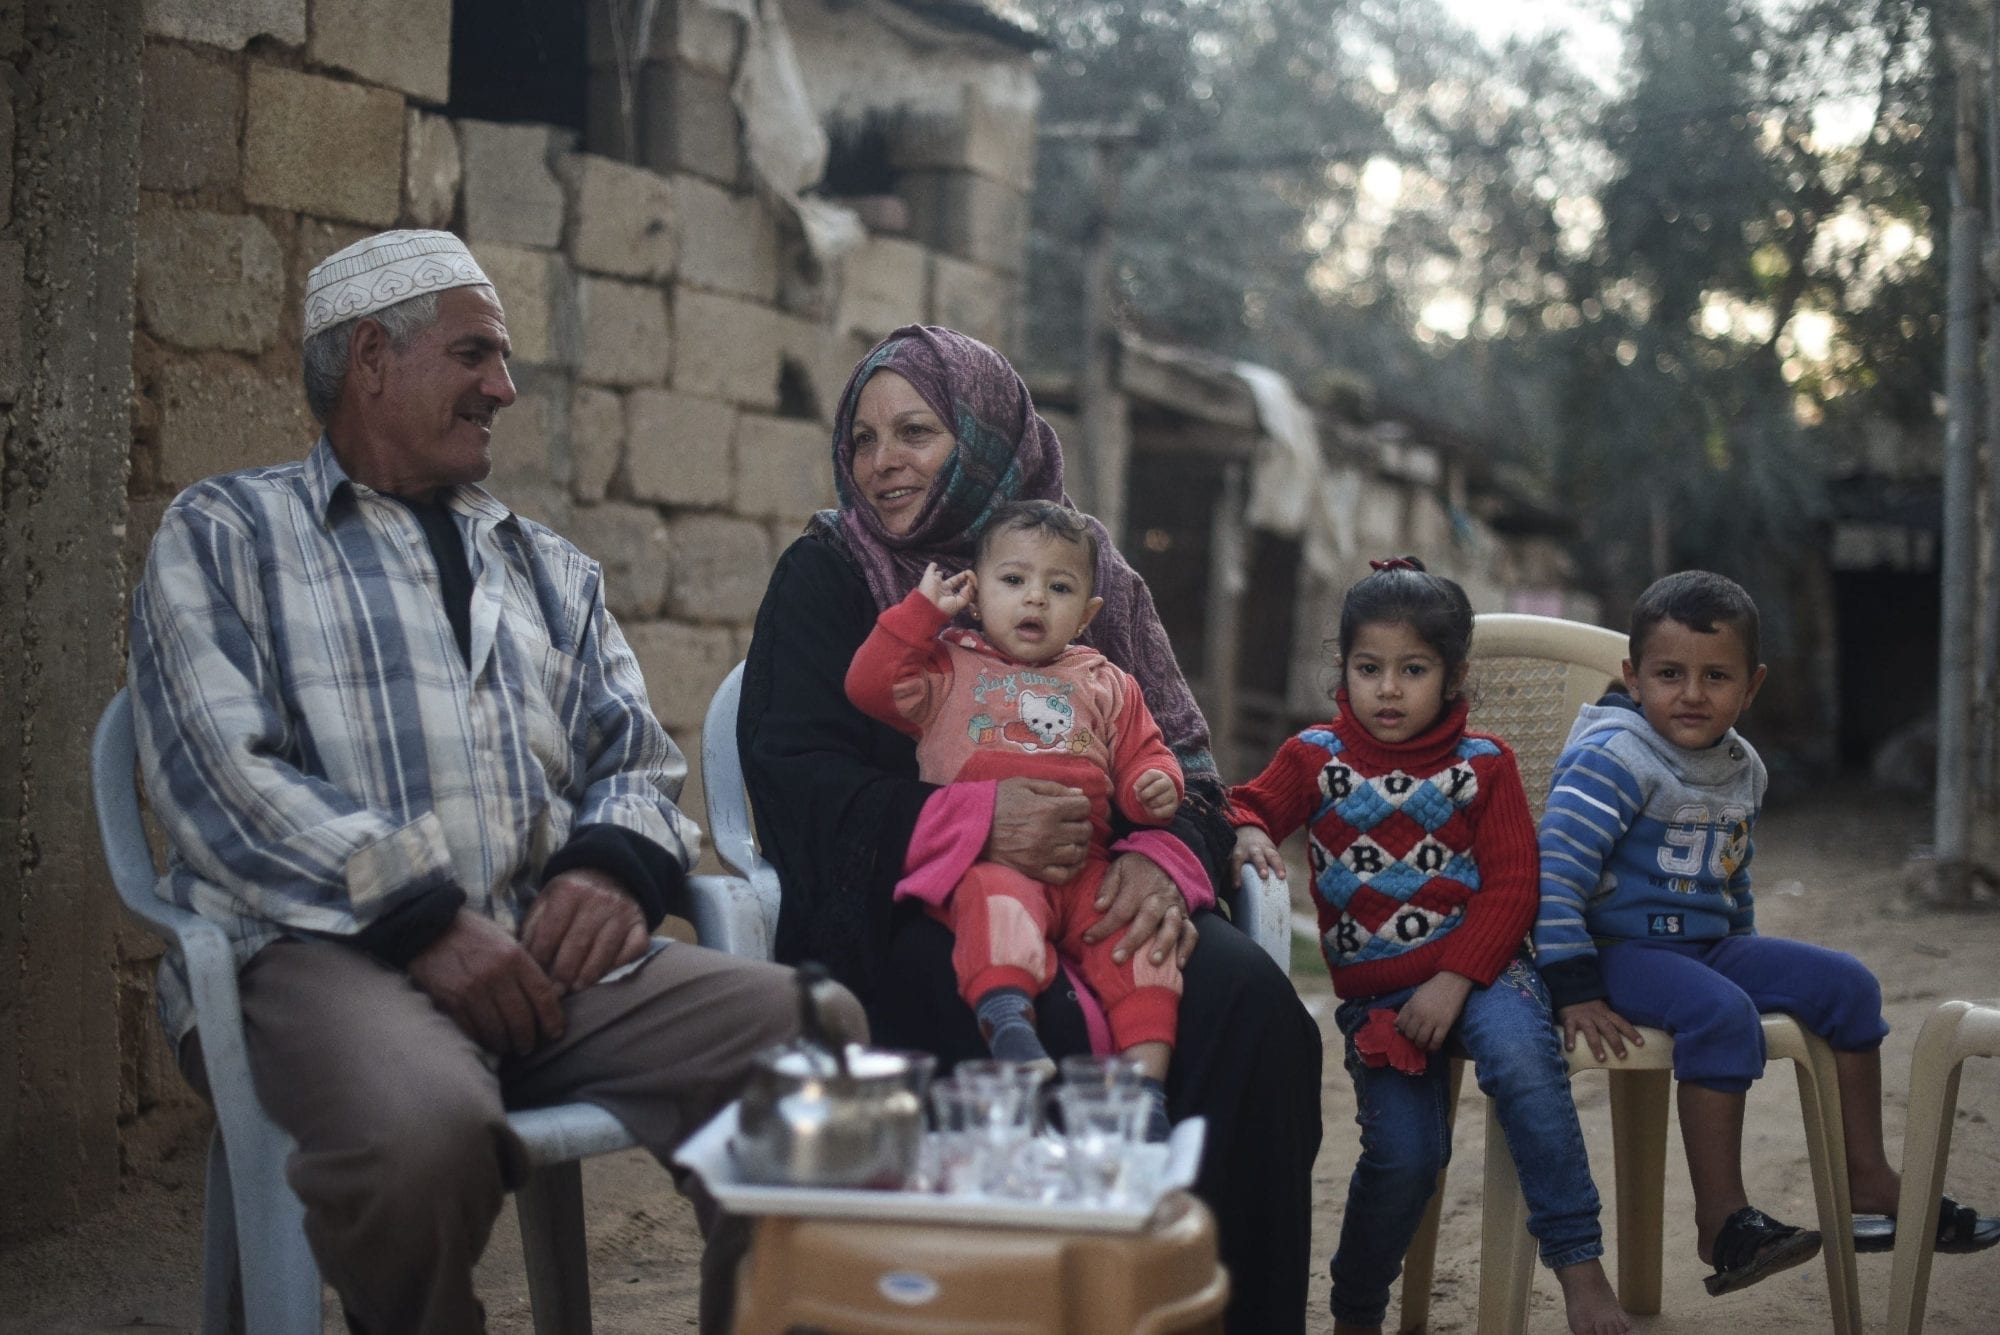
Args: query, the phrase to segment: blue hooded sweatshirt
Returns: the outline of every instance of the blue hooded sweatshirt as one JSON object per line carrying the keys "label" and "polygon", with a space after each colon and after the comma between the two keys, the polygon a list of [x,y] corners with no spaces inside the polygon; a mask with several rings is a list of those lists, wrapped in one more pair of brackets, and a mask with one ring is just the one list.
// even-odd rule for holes
{"label": "blue hooded sweatshirt", "polygon": [[1766,769],[1754,750],[1733,728],[1708,749],[1684,750],[1657,733],[1630,698],[1615,694],[1581,711],[1554,769],[1548,803],[1538,831],[1542,895],[1533,937],[1537,961],[1557,1008],[1605,996],[1597,955],[1598,945],[1636,939],[1702,942],[1755,931],[1750,879],[1751,833],[1766,787]]}

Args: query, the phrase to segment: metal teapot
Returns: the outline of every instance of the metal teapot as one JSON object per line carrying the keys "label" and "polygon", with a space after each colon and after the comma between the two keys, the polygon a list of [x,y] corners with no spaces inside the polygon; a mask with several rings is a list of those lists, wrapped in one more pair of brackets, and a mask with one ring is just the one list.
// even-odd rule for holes
{"label": "metal teapot", "polygon": [[731,1148],[746,1180],[760,1183],[827,1188],[900,1189],[915,1175],[923,1133],[922,1100],[933,1062],[927,1054],[894,1052],[837,1044],[827,1033],[814,998],[814,987],[827,977],[823,967],[808,963],[797,970],[802,1024],[799,1040],[758,1053],[741,1099],[737,1134]]}

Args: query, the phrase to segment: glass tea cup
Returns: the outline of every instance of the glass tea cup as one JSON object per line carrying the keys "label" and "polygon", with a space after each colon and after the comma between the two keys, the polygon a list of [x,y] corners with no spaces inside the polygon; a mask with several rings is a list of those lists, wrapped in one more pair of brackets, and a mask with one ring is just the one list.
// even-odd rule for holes
{"label": "glass tea cup", "polygon": [[1144,1126],[1151,1105],[1143,1088],[1088,1084],[1056,1087],[1050,1095],[1060,1116],[1065,1155],[1076,1200],[1087,1207],[1118,1204],[1126,1194],[1125,1167],[1144,1142]]}
{"label": "glass tea cup", "polygon": [[1061,1083],[1069,1087],[1105,1087],[1128,1089],[1141,1087],[1144,1079],[1144,1066],[1135,1058],[1119,1055],[1073,1055],[1062,1058],[1059,1064]]}

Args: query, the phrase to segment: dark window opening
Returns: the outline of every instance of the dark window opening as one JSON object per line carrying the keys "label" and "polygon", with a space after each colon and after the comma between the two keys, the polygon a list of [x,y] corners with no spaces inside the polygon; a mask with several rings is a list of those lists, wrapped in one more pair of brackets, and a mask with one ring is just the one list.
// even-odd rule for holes
{"label": "dark window opening", "polygon": [[779,417],[819,420],[821,416],[810,376],[804,367],[788,357],[781,362],[777,388],[778,398],[777,413]]}
{"label": "dark window opening", "polygon": [[819,187],[820,192],[828,197],[843,198],[891,195],[898,189],[899,173],[893,165],[892,128],[888,116],[872,113],[858,122],[840,122],[828,126],[829,149],[826,169]]}
{"label": "dark window opening", "polygon": [[445,113],[450,116],[506,122],[550,124],[583,132],[587,113],[586,6],[581,4],[550,4],[543,0],[453,0],[450,91]]}

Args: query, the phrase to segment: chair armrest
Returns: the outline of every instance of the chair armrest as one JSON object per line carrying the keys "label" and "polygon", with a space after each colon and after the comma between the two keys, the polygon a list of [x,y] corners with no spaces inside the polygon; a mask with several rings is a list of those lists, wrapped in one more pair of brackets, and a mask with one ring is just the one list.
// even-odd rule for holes
{"label": "chair armrest", "polygon": [[776,877],[767,864],[761,864],[761,874],[750,877],[700,875],[689,877],[690,913],[700,944],[746,959],[772,960],[779,900]]}
{"label": "chair armrest", "polygon": [[1262,947],[1284,973],[1289,974],[1291,958],[1291,904],[1286,881],[1274,876],[1266,879],[1252,866],[1246,863],[1241,870],[1239,889],[1234,905],[1236,926]]}

